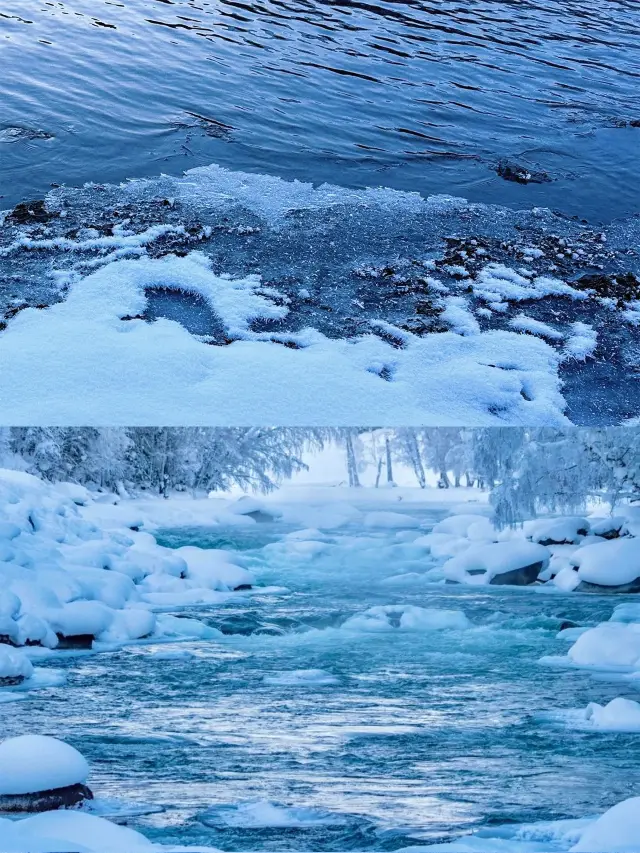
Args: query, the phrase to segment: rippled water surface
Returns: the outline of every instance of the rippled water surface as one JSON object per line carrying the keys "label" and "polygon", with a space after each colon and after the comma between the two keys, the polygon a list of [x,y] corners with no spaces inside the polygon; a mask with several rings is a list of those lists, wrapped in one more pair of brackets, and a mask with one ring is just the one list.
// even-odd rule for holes
{"label": "rippled water surface", "polygon": [[[415,577],[388,583],[397,574],[423,571],[428,564],[392,533],[351,528],[326,536],[327,550],[310,558],[282,546],[283,526],[265,524],[249,532],[186,529],[163,532],[161,541],[176,546],[187,543],[236,549],[264,585],[286,585],[289,591],[237,597],[228,606],[185,612],[223,630],[225,639],[177,645],[194,653],[192,660],[154,656],[172,646],[134,647],[114,653],[53,662],[68,671],[68,686],[32,694],[28,702],[0,706],[0,726],[7,735],[33,730],[64,737],[87,754],[92,766],[91,784],[99,799],[116,798],[131,808],[146,803],[165,810],[130,821],[154,839],[177,844],[209,844],[225,850],[393,850],[420,841],[433,842],[496,824],[593,814],[637,792],[640,779],[636,757],[637,735],[575,732],[541,722],[540,711],[577,707],[623,695],[630,689],[577,671],[541,666],[540,656],[564,654],[568,645],[555,637],[566,618],[584,625],[610,616],[612,599],[586,595],[543,595],[529,589],[487,591],[425,584]],[[366,633],[345,629],[348,617],[379,604],[407,604],[464,611],[473,624],[465,630]],[[319,810],[323,823],[282,828],[249,821],[238,804],[255,800]],[[269,683],[269,675],[301,669],[323,669],[338,678],[335,684],[292,687]],[[428,528],[440,512],[411,510]]]}
{"label": "rippled water surface", "polygon": [[[487,0],[367,3],[354,0],[265,0],[259,3],[213,0],[4,0],[0,13],[0,59],[3,79],[0,116],[0,192],[7,205],[45,192],[52,182],[112,181],[215,162],[231,168],[351,186],[383,185],[427,193],[450,192],[476,200],[524,206],[546,205],[595,220],[638,212],[636,173],[640,134],[637,94],[640,81],[640,8],[635,0],[618,0],[597,4],[581,0]],[[493,169],[504,158],[548,174],[552,181],[524,186],[502,180]]]}

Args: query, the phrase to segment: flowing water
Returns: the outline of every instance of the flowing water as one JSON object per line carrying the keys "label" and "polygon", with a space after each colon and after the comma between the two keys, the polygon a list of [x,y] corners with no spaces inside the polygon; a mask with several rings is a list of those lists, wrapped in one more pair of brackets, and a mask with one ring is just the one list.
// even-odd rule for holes
{"label": "flowing water", "polygon": [[[5,735],[36,731],[65,738],[85,754],[92,765],[91,784],[100,800],[116,798],[134,811],[145,803],[164,810],[130,819],[131,825],[167,844],[208,844],[224,850],[394,850],[414,843],[431,843],[495,824],[593,815],[639,790],[640,774],[634,752],[638,736],[567,730],[540,720],[541,712],[576,707],[630,693],[628,688],[578,671],[540,665],[540,656],[565,654],[568,644],[555,638],[564,619],[583,624],[609,618],[613,599],[587,595],[538,594],[532,589],[474,589],[425,583],[419,576],[430,564],[410,542],[412,534],[348,527],[315,538],[327,544],[313,556],[291,546],[285,525],[265,523],[251,529],[185,529],[160,532],[159,541],[175,547],[185,543],[235,549],[267,592],[240,596],[222,607],[183,611],[225,631],[224,639],[136,648],[51,663],[68,671],[68,686],[30,694],[28,702],[0,706],[0,727]],[[369,632],[345,625],[347,619],[373,606],[390,604],[462,610],[473,624],[467,629]],[[291,686],[281,673],[323,669],[333,681]],[[444,514],[430,510],[407,510],[428,528]],[[272,812],[265,802],[299,811]],[[192,651],[191,659],[175,655],[174,649]]]}
{"label": "flowing water", "polygon": [[[52,0],[4,0],[0,14],[0,59],[3,79],[0,118],[0,194],[8,207],[23,198],[41,197],[52,182],[74,184],[180,172],[188,167],[215,162],[232,169],[355,187],[384,185],[401,190],[462,195],[472,200],[520,207],[547,206],[596,221],[638,213],[636,173],[640,134],[637,94],[640,77],[640,10],[635,0],[613,0],[599,5],[581,0],[443,0],[431,1],[289,0]],[[512,160],[551,179],[523,186],[503,180],[494,171],[500,160]]]}

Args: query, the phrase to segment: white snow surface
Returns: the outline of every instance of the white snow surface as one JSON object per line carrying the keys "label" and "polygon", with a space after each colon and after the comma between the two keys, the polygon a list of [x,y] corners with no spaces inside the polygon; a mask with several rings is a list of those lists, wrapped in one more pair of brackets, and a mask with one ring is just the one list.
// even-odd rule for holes
{"label": "white snow surface", "polygon": [[[65,300],[46,309],[27,308],[15,316],[0,337],[2,420],[9,425],[29,424],[44,410],[50,425],[131,425],[161,422],[169,425],[292,425],[377,424],[383,410],[399,425],[566,425],[558,373],[560,355],[542,339],[505,330],[481,331],[460,303],[448,306],[455,331],[421,337],[408,334],[406,346],[400,351],[373,333],[352,339],[332,340],[310,327],[289,336],[300,349],[292,349],[272,341],[271,336],[249,330],[253,318],[281,318],[288,312],[256,276],[238,279],[214,272],[205,254],[193,252],[184,257],[117,259],[86,275],[72,274]],[[145,312],[147,288],[179,290],[206,300],[234,342],[226,346],[211,346],[174,321],[133,319]],[[552,292],[569,288],[560,283],[540,285],[540,279],[533,289]]]}
{"label": "white snow surface", "polygon": [[425,608],[409,605],[374,606],[361,614],[351,617],[344,622],[342,629],[357,632],[383,632],[396,630],[409,631],[456,630],[464,630],[471,627],[471,623],[462,611]]}
{"label": "white snow surface", "polygon": [[35,793],[85,783],[89,774],[89,766],[84,757],[73,747],[55,738],[39,735],[24,735],[4,740],[0,745],[0,795],[14,795]]}

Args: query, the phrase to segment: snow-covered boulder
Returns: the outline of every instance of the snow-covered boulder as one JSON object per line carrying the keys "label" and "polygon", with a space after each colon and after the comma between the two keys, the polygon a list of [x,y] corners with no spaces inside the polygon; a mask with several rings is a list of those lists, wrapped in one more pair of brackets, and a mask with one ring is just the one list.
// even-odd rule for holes
{"label": "snow-covered boulder", "polygon": [[0,820],[3,853],[80,853],[149,853],[158,848],[141,834],[127,827],[118,825],[102,818],[75,811],[50,811],[13,822]]}
{"label": "snow-covered boulder", "polygon": [[30,661],[20,650],[5,644],[0,644],[0,687],[5,686],[13,686],[21,683],[26,679],[32,676],[33,672],[33,667]]}
{"label": "snow-covered boulder", "polygon": [[583,833],[579,841],[571,849],[571,853],[636,853],[640,848],[640,797],[634,797],[617,804],[611,808],[589,826]]}
{"label": "snow-covered boulder", "polygon": [[606,539],[613,539],[617,538],[625,533],[626,522],[626,518],[622,516],[610,516],[605,518],[590,519],[590,523],[591,533]]}
{"label": "snow-covered boulder", "polygon": [[590,522],[584,517],[558,517],[538,519],[526,522],[523,526],[525,536],[533,542],[547,546],[552,545],[575,544],[579,542],[581,538],[588,535],[590,531]]}
{"label": "snow-covered boulder", "polygon": [[520,540],[514,539],[508,541],[473,547],[447,561],[443,568],[444,577],[451,582],[474,584],[526,585],[534,583],[540,573],[547,565],[550,555],[549,551],[544,546]]}
{"label": "snow-covered boulder", "polygon": [[94,796],[86,785],[89,772],[88,763],[78,751],[69,745],[55,738],[38,735],[25,735],[4,740],[0,745],[0,811],[11,812],[36,812],[72,807]]}
{"label": "snow-covered boulder", "polygon": [[597,703],[590,703],[584,711],[584,719],[590,727],[603,731],[640,732],[640,703],[621,697],[614,699],[604,706]]}
{"label": "snow-covered boulder", "polygon": [[590,545],[577,550],[573,556],[573,563],[578,569],[578,575],[580,582],[579,591],[613,592],[640,592],[640,539],[627,537]]}
{"label": "snow-covered boulder", "polygon": [[582,634],[568,652],[569,660],[576,665],[583,667],[619,671],[629,671],[640,668],[640,624],[633,623],[627,624],[620,622],[607,622],[590,629]]}
{"label": "snow-covered boulder", "polygon": [[203,587],[214,590],[235,590],[250,589],[255,583],[255,578],[250,572],[235,563],[232,556],[226,551],[215,549],[205,549],[194,546],[185,546],[176,549],[176,553],[184,560],[187,566],[187,579]]}

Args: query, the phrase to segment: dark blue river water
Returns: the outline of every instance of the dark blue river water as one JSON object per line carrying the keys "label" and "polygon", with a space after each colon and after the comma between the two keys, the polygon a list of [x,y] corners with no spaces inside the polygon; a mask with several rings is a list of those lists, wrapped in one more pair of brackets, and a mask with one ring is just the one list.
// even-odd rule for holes
{"label": "dark blue river water", "polygon": [[[183,529],[162,533],[164,544],[237,548],[262,585],[286,585],[288,592],[238,597],[225,606],[184,612],[224,631],[225,637],[173,646],[133,647],[114,653],[52,662],[67,671],[68,685],[30,694],[28,701],[0,706],[0,728],[6,736],[30,731],[62,737],[83,751],[92,765],[90,782],[100,803],[115,798],[135,812],[148,803],[160,812],[132,818],[131,825],[164,844],[207,844],[226,851],[394,850],[416,843],[432,843],[501,824],[587,816],[601,811],[638,791],[637,735],[576,731],[541,722],[540,714],[638,694],[631,687],[594,679],[586,672],[542,666],[540,656],[565,654],[569,645],[555,637],[565,618],[585,625],[610,617],[612,598],[574,594],[542,595],[530,589],[483,589],[425,584],[418,577],[430,564],[392,531],[345,528],[320,538],[326,549],[311,557],[280,541],[286,529],[265,523],[249,539],[241,529]],[[463,628],[369,631],[349,619],[380,604],[464,611],[470,622]],[[283,684],[282,673],[322,669],[334,679],[332,683]],[[435,510],[417,511],[426,529],[444,514]],[[191,651],[190,659],[167,653],[168,649]],[[275,813],[265,803],[295,810]],[[402,583],[397,574],[417,572]]]}
{"label": "dark blue river water", "polygon": [[[214,162],[229,168],[354,187],[382,185],[429,194],[446,192],[479,201],[525,207],[544,205],[596,221],[638,212],[636,173],[640,143],[638,92],[640,85],[640,7],[636,0],[464,0],[382,0],[259,0],[4,0],[0,10],[0,208],[43,194],[53,183],[107,182],[168,172],[176,175],[189,167]],[[503,158],[548,175],[551,181],[522,185],[499,178],[494,169]]]}

